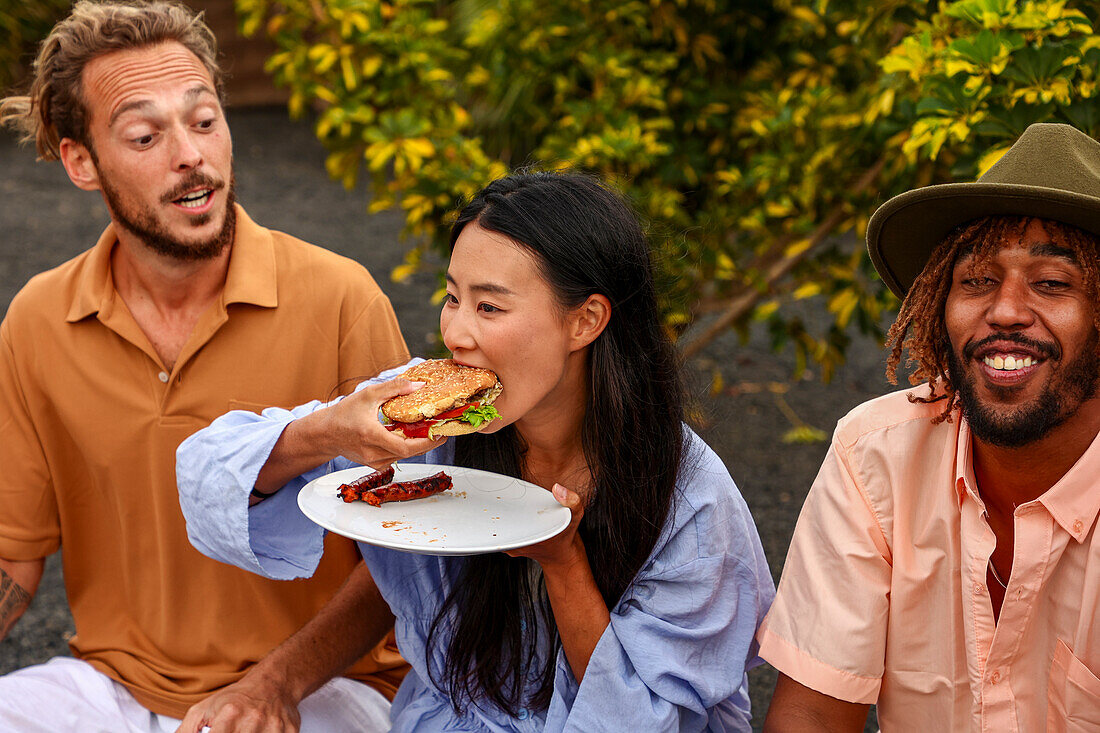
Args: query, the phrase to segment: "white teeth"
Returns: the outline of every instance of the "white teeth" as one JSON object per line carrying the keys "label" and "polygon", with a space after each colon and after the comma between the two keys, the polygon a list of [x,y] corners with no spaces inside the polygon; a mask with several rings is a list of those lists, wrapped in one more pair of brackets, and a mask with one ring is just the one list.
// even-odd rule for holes
{"label": "white teeth", "polygon": [[178,200],[181,205],[187,208],[196,208],[204,205],[212,194],[212,190],[207,189],[195,192],[187,195]]}
{"label": "white teeth", "polygon": [[983,358],[983,363],[992,368],[1003,371],[1014,371],[1032,366],[1034,362],[1033,358],[1029,356],[1023,357],[1018,357],[1011,355],[998,355],[994,357],[987,356]]}

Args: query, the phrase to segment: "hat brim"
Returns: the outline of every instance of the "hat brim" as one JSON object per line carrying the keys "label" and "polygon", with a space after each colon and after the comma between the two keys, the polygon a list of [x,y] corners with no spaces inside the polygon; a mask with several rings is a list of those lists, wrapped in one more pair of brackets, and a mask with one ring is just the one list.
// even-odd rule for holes
{"label": "hat brim", "polygon": [[876,211],[868,223],[867,242],[870,257],[879,275],[894,294],[902,299],[926,264],[934,248],[956,227],[968,221],[989,215],[1012,216],[1031,216],[1059,221],[1100,236],[1100,198],[1044,187],[1017,184],[972,182],[928,186],[903,193],[889,200]]}

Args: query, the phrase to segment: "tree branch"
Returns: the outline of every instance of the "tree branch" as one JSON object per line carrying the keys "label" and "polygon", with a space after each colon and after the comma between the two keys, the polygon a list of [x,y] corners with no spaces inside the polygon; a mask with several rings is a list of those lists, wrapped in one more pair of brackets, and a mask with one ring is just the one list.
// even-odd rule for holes
{"label": "tree branch", "polygon": [[[805,259],[828,237],[843,220],[845,215],[845,202],[837,204],[816,228],[810,237],[810,245],[798,254],[782,257],[768,268],[762,282],[768,286],[764,291],[747,285],[737,294],[728,299],[722,315],[698,336],[683,347],[682,354],[685,361],[693,358],[703,348],[738,320],[748,314],[771,289],[797,265]],[[889,154],[884,154],[863,174],[851,189],[851,194],[860,194],[874,182],[888,162]]]}

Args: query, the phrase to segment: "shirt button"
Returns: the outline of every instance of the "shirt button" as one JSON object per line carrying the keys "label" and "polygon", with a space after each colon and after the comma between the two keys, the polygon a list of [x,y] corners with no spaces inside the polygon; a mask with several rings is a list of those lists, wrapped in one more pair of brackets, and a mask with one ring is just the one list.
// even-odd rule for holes
{"label": "shirt button", "polygon": [[519,720],[524,720],[528,719],[529,715],[529,711],[525,708],[521,708],[518,712],[517,716]]}
{"label": "shirt button", "polygon": [[986,587],[980,583],[974,583],[973,588],[974,593],[979,595],[983,593]]}
{"label": "shirt button", "polygon": [[164,383],[167,383],[169,379],[169,374],[163,371],[158,374],[158,378]]}
{"label": "shirt button", "polygon": [[1082,521],[1079,519],[1074,521],[1072,525],[1074,532],[1081,532],[1084,526]]}
{"label": "shirt button", "polygon": [[999,671],[995,670],[992,674],[990,678],[991,682],[995,684],[999,683],[1001,676]]}

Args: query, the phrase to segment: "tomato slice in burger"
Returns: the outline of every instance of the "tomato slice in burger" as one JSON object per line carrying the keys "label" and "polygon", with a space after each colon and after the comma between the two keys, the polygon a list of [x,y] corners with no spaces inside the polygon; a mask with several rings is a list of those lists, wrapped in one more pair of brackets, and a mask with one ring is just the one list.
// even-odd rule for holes
{"label": "tomato slice in burger", "polygon": [[432,421],[438,421],[461,416],[465,411],[466,409],[479,407],[480,403],[478,402],[473,402],[459,407],[457,407],[439,414]]}
{"label": "tomato slice in burger", "polygon": [[444,412],[431,419],[410,423],[391,423],[384,426],[392,432],[400,428],[407,438],[427,438],[431,427],[444,420],[461,416],[468,408],[481,406],[479,402],[473,402]]}
{"label": "tomato slice in burger", "polygon": [[384,426],[387,430],[392,432],[400,429],[407,438],[424,438],[429,437],[429,430],[438,421],[432,420],[425,420],[412,423],[391,423]]}
{"label": "tomato slice in burger", "polygon": [[421,421],[416,423],[406,424],[402,426],[403,431],[408,438],[425,438],[429,437],[429,431],[434,423],[433,421]]}

